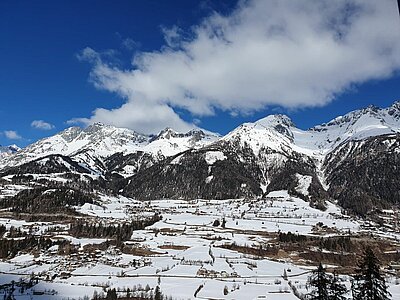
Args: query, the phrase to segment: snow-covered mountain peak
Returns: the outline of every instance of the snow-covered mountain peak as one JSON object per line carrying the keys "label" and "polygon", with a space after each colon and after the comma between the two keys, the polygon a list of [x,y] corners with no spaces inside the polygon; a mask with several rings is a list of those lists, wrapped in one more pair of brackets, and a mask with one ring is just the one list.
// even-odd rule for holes
{"label": "snow-covered mountain peak", "polygon": [[79,139],[87,139],[94,143],[102,142],[109,139],[111,143],[121,146],[131,144],[139,144],[148,143],[150,138],[149,136],[141,134],[129,129],[125,128],[121,128],[110,125],[105,125],[101,123],[94,123],[83,130],[78,138]]}
{"label": "snow-covered mountain peak", "polygon": [[383,109],[373,105],[369,105],[369,106],[362,109],[353,111],[346,114],[346,115],[337,117],[327,123],[322,124],[314,127],[309,130],[314,131],[325,131],[329,130],[329,127],[342,127],[346,129],[354,131],[358,128],[362,127],[366,124],[372,125],[373,124],[381,124],[385,125],[386,123],[394,125],[394,127],[400,127],[400,124],[393,124],[393,121],[398,121],[400,113],[400,102],[395,102],[389,107]]}
{"label": "snow-covered mountain peak", "polygon": [[158,134],[157,136],[150,140],[150,143],[143,149],[147,152],[156,153],[161,153],[165,156],[175,155],[176,154],[183,151],[194,148],[199,148],[207,145],[218,140],[221,137],[218,135],[210,132],[206,132],[200,129],[193,129],[186,133],[179,133],[168,127],[167,127]]}
{"label": "snow-covered mountain peak", "polygon": [[396,102],[388,108],[382,109],[373,105],[357,110],[350,112],[344,116],[340,116],[324,124],[316,126],[308,130],[302,130],[296,127],[290,118],[284,115],[271,115],[261,119],[253,123],[246,123],[238,127],[222,139],[227,140],[234,140],[250,146],[257,155],[261,148],[267,148],[278,151],[283,152],[293,151],[305,154],[315,158],[320,159],[340,144],[349,140],[357,140],[391,133],[400,132],[400,102]]}
{"label": "snow-covered mountain peak", "polygon": [[216,138],[221,137],[217,134],[212,132],[201,130],[203,129],[197,128],[193,129],[185,133],[181,133],[177,132],[168,126],[167,128],[163,129],[159,134],[152,139],[153,140],[165,139],[178,138],[191,138],[194,140],[200,140],[204,138],[210,137],[211,138]]}
{"label": "snow-covered mountain peak", "polygon": [[280,114],[274,114],[261,119],[255,122],[255,124],[259,126],[271,128],[273,129],[282,135],[283,135],[292,140],[293,138],[293,133],[291,129],[296,127],[292,121],[288,116]]}
{"label": "snow-covered mountain peak", "polygon": [[87,126],[84,130],[85,132],[89,133],[93,133],[101,131],[104,131],[104,129],[109,128],[115,128],[115,127],[110,125],[106,125],[102,123],[98,122],[91,124]]}
{"label": "snow-covered mountain peak", "polygon": [[98,133],[107,132],[118,130],[122,130],[126,131],[133,132],[132,130],[123,128],[116,127],[111,125],[108,125],[98,122],[91,124],[82,130],[84,132],[88,134],[94,134]]}
{"label": "snow-covered mountain peak", "polygon": [[395,100],[397,101],[394,101],[392,105],[391,104],[390,108],[397,108],[395,109],[400,110],[400,100]]}
{"label": "snow-covered mountain peak", "polygon": [[[32,145],[45,143],[51,145],[55,155],[56,154],[70,155],[72,152],[82,150],[80,149],[87,146],[89,147],[100,146],[97,150],[101,151],[104,147],[112,149],[103,143],[106,141],[111,146],[121,146],[136,143],[141,143],[148,142],[149,137],[135,132],[129,129],[116,127],[99,123],[94,123],[85,128],[75,127],[70,127],[51,137],[43,139]],[[61,144],[65,146],[61,148],[54,148],[55,144]]]}
{"label": "snow-covered mountain peak", "polygon": [[171,137],[175,137],[179,134],[171,128],[169,127],[167,127],[161,131],[160,132],[154,139],[154,140],[161,139],[170,139]]}
{"label": "snow-covered mountain peak", "polygon": [[12,155],[5,158],[0,161],[0,165],[7,165],[9,166],[21,164],[38,158],[52,154],[58,154],[70,156],[83,151],[88,151],[99,157],[106,157],[117,152],[130,152],[135,151],[148,144],[150,137],[139,134],[131,130],[98,123],[95,123],[84,129],[77,127],[70,127],[53,136],[42,139],[32,144]]}
{"label": "snow-covered mountain peak", "polygon": [[20,150],[21,150],[21,148],[15,144],[10,145],[5,147],[10,151],[14,153]]}
{"label": "snow-covered mountain peak", "polygon": [[72,142],[82,131],[82,128],[76,126],[74,127],[70,127],[66,129],[59,133],[59,134],[64,140],[68,142]]}
{"label": "snow-covered mountain peak", "polygon": [[19,151],[20,149],[17,145],[13,144],[14,145],[5,146],[1,146],[0,144],[0,158],[6,157],[15,153]]}
{"label": "snow-covered mountain peak", "polygon": [[399,120],[400,120],[400,100],[396,101],[391,105],[391,106],[387,108],[387,111],[388,115],[392,116],[394,119]]}
{"label": "snow-covered mountain peak", "polygon": [[243,146],[250,147],[255,154],[258,155],[261,149],[268,149],[280,152],[285,152],[290,151],[290,146],[293,142],[293,134],[292,129],[295,128],[293,123],[290,118],[284,115],[271,115],[252,123],[244,123],[232,131],[222,138],[223,141],[238,143]]}
{"label": "snow-covered mountain peak", "polygon": [[270,127],[274,128],[278,126],[291,127],[295,127],[294,123],[292,121],[288,116],[281,114],[273,114],[275,115],[270,115],[259,120],[254,123],[266,127]]}
{"label": "snow-covered mountain peak", "polygon": [[358,140],[370,137],[393,133],[400,132],[400,118],[399,103],[396,101],[393,105],[387,108],[381,108],[371,105],[365,108],[347,113],[346,115],[337,117],[327,123],[316,126],[308,130],[315,142],[314,144],[320,149],[325,151],[330,151],[339,144],[345,141],[352,140]]}

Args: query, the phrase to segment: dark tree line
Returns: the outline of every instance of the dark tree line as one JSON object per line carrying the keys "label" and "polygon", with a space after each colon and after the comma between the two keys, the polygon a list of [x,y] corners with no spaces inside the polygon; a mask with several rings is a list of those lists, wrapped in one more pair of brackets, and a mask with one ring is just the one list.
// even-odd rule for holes
{"label": "dark tree line", "polygon": [[351,252],[353,248],[353,244],[350,237],[348,236],[338,236],[340,237],[335,237],[321,238],[320,241],[320,248],[326,249],[330,251],[340,251]]}
{"label": "dark tree line", "polygon": [[354,246],[350,236],[345,236],[323,237],[313,237],[302,235],[296,234],[289,232],[285,233],[281,231],[278,236],[279,242],[284,243],[298,243],[313,242],[313,244],[319,243],[317,244],[321,249],[325,249],[329,251],[343,251],[350,252],[353,250]]}
{"label": "dark tree line", "polygon": [[22,231],[20,227],[17,227],[11,226],[8,233],[7,237],[10,238],[16,238],[25,237],[29,235],[29,233]]}
{"label": "dark tree line", "polygon": [[128,289],[122,292],[123,295],[114,288],[108,290],[106,295],[102,294],[94,293],[92,300],[118,300],[116,299],[125,300],[163,300],[172,299],[172,297],[168,297],[163,295],[159,286],[157,285],[153,292],[147,284],[146,289],[139,291],[135,291]]}
{"label": "dark tree line", "polygon": [[310,240],[310,237],[308,237],[304,235],[294,234],[289,231],[290,232],[284,233],[286,232],[279,232],[279,237],[278,235],[279,242],[288,243],[295,243],[304,242]]}
{"label": "dark tree line", "polygon": [[69,206],[80,206],[86,203],[93,203],[97,198],[92,194],[86,193],[79,190],[75,190],[63,187],[53,189],[49,187],[45,188],[41,187],[39,188],[27,189],[20,192],[16,195],[8,198],[0,199],[0,208],[10,208],[12,212],[21,213],[62,213],[75,214],[75,211]]}
{"label": "dark tree line", "polygon": [[17,255],[21,251],[30,251],[34,249],[47,249],[55,244],[50,239],[41,237],[28,236],[28,237],[21,239],[0,239],[0,258],[12,258]]}
{"label": "dark tree line", "polygon": [[129,223],[120,224],[114,225],[116,224],[93,223],[82,220],[78,220],[71,224],[69,232],[72,235],[77,237],[98,238],[114,238],[120,240],[129,240],[132,235],[133,231],[137,230],[141,230],[148,226],[150,226],[162,219],[162,216],[158,214],[154,214],[153,216],[146,218],[134,220]]}
{"label": "dark tree line", "polygon": [[0,237],[2,237],[6,231],[7,231],[6,226],[5,226],[1,224],[0,227]]}

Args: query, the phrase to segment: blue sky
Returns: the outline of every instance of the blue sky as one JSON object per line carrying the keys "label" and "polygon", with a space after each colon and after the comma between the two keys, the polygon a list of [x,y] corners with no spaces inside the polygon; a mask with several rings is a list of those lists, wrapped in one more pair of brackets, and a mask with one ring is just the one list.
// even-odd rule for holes
{"label": "blue sky", "polygon": [[[284,1],[277,5],[270,1],[244,1],[238,4],[233,1],[15,1],[0,1],[0,144],[5,145],[14,143],[23,146],[75,124],[83,126],[95,120],[150,133],[168,125],[182,131],[196,124],[203,128],[224,134],[243,122],[252,121],[272,113],[287,113],[299,127],[306,128],[327,121],[346,112],[372,104],[385,107],[400,98],[400,46],[395,37],[400,37],[400,24],[397,13],[387,13],[396,8],[396,1],[384,0],[378,9],[370,2],[373,13],[364,13],[357,1],[346,1],[321,11],[321,7],[311,7],[309,0],[298,7]],[[371,28],[365,32],[361,25],[371,23]],[[329,24],[322,24],[321,19],[330,20]],[[303,41],[313,41],[312,46]]]}

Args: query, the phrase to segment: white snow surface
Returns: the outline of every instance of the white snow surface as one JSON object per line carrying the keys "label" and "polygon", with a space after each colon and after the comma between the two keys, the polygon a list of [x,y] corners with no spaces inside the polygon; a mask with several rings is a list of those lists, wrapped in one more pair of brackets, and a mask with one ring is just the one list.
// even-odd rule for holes
{"label": "white snow surface", "polygon": [[221,160],[225,160],[227,158],[223,152],[219,151],[207,151],[205,155],[205,159],[208,165],[212,165],[217,161]]}
{"label": "white snow surface", "polygon": [[298,192],[306,196],[310,195],[309,194],[309,188],[311,184],[312,180],[312,176],[304,175],[303,175],[296,173],[296,177],[298,181],[298,184],[295,189]]}

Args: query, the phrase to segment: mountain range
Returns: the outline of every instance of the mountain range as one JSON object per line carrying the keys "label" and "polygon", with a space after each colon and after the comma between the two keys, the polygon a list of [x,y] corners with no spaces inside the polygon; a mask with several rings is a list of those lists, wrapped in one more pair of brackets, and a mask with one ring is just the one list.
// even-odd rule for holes
{"label": "mountain range", "polygon": [[85,128],[71,127],[55,135],[38,141],[22,149],[13,146],[0,148],[0,176],[7,180],[25,180],[47,184],[61,181],[65,184],[90,182],[91,189],[127,196],[142,200],[171,198],[180,199],[201,199],[259,198],[274,190],[287,190],[292,194],[309,201],[311,206],[324,209],[326,201],[334,201],[351,212],[362,215],[368,214],[374,208],[386,208],[400,203],[400,103],[395,101],[390,107],[382,108],[371,106],[354,111],[307,130],[300,129],[285,115],[271,115],[252,123],[244,123],[224,136],[199,129],[181,134],[168,127],[157,135],[143,135],[132,130],[96,123]]}

